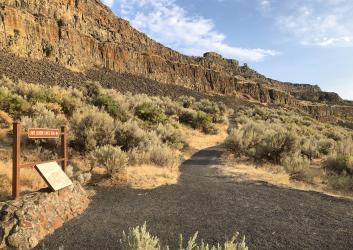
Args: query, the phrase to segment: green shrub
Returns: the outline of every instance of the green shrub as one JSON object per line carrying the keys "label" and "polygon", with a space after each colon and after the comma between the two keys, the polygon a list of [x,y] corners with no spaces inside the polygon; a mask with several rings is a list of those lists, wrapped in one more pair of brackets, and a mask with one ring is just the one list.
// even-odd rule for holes
{"label": "green shrub", "polygon": [[301,146],[301,151],[302,155],[307,156],[309,160],[313,160],[315,158],[319,157],[320,154],[318,148],[317,143],[314,139],[310,138],[311,139],[304,138],[306,139],[302,139]]}
{"label": "green shrub", "polygon": [[13,117],[18,117],[22,115],[27,113],[31,106],[30,103],[20,96],[15,94],[11,94],[7,89],[1,89],[0,87],[0,110],[2,110],[6,112],[12,116]]}
{"label": "green shrub", "polygon": [[123,235],[121,240],[120,238],[120,243],[123,250],[161,250],[161,246],[158,237],[152,236],[147,230],[146,222],[143,226],[138,226],[132,229],[129,229],[127,233],[123,232]]}
{"label": "green shrub", "polygon": [[99,147],[92,151],[89,156],[91,163],[92,166],[102,166],[106,168],[107,172],[111,175],[123,169],[127,166],[128,160],[128,158],[125,152],[123,152],[120,148],[109,145],[104,145],[106,146]]}
{"label": "green shrub", "polygon": [[323,155],[329,155],[333,153],[334,153],[335,145],[336,145],[334,140],[330,139],[323,139],[318,141],[318,148],[319,152]]}
{"label": "green shrub", "polygon": [[71,121],[72,127],[71,129],[74,135],[73,146],[80,150],[85,151],[89,151],[94,150],[97,146],[101,146],[115,143],[115,132],[116,128],[115,124],[114,119],[104,112],[98,111],[97,109],[89,108],[85,108],[87,109],[82,109],[75,112]]}
{"label": "green shrub", "polygon": [[[157,236],[152,236],[147,230],[146,222],[143,226],[138,226],[134,228],[129,230],[127,233],[123,232],[122,240],[120,239],[121,248],[124,250],[156,250],[169,249],[168,246],[163,247],[160,242]],[[180,235],[179,244],[178,250],[248,250],[244,237],[240,241],[239,237],[239,233],[235,233],[231,239],[226,241],[223,245],[219,244],[215,245],[215,246],[207,244],[204,240],[200,240],[201,244],[197,244],[198,233],[196,232],[187,242],[185,246],[182,235]]]}
{"label": "green shrub", "polygon": [[245,237],[244,236],[242,240],[239,240],[239,234],[237,231],[231,239],[226,241],[223,245],[218,244],[216,245],[211,245],[207,243],[202,239],[200,244],[197,244],[197,239],[198,233],[196,232],[188,241],[185,247],[184,246],[183,241],[183,237],[184,236],[180,235],[179,244],[179,250],[231,250],[248,250],[248,248],[245,241]]}
{"label": "green shrub", "polygon": [[353,176],[353,157],[351,156],[339,156],[335,157],[331,157],[324,162],[324,167],[327,171],[332,172],[339,175],[344,174],[349,174]]}
{"label": "green shrub", "polygon": [[118,145],[122,147],[123,150],[127,151],[139,146],[139,145],[144,144],[145,144],[148,139],[148,135],[146,131],[141,128],[140,127],[136,121],[131,120],[125,123],[118,123],[116,131],[116,141]]}
{"label": "green shrub", "polygon": [[211,101],[206,99],[202,99],[197,105],[199,110],[211,115],[215,114],[219,114],[220,112],[220,110],[217,104],[217,103]]}
{"label": "green shrub", "polygon": [[184,109],[179,116],[179,122],[186,125],[192,126],[194,122],[194,120],[196,116],[196,111],[189,109]]}
{"label": "green shrub", "polygon": [[160,108],[156,105],[152,103],[144,103],[135,108],[135,115],[138,117],[142,120],[148,122],[152,124],[158,124],[160,123],[165,124],[168,120],[168,119],[161,108]]}
{"label": "green shrub", "polygon": [[31,108],[30,112],[31,116],[29,118],[28,116],[22,117],[22,125],[26,128],[34,127],[49,128],[59,128],[63,126],[67,125],[68,121],[64,115],[59,113],[57,114],[53,111],[48,109],[47,104],[41,103],[37,103]]}
{"label": "green shrub", "polygon": [[297,151],[298,147],[298,138],[296,134],[290,131],[285,131],[278,128],[277,131],[270,131],[264,135],[263,140],[259,144],[255,146],[255,157],[257,160],[266,159],[276,164],[280,164],[281,160],[281,157],[288,154],[292,154]]}
{"label": "green shrub", "polygon": [[107,95],[100,95],[94,100],[94,104],[100,108],[104,108],[112,117],[120,120],[121,121],[126,122],[128,118],[128,116],[126,112],[121,109],[118,105],[113,99],[113,98]]}
{"label": "green shrub", "polygon": [[0,129],[10,128],[12,126],[13,120],[6,112],[0,110]]}
{"label": "green shrub", "polygon": [[296,153],[292,155],[287,155],[283,156],[281,160],[281,164],[285,167],[285,169],[290,175],[292,179],[307,181],[309,180],[309,176],[308,176],[306,171],[309,167],[310,165],[310,161],[298,153]]}
{"label": "green shrub", "polygon": [[65,96],[62,97],[61,102],[61,106],[64,113],[68,116],[72,116],[74,112],[80,108],[82,108],[84,105],[83,101],[81,99],[74,97],[65,95]]}
{"label": "green shrub", "polygon": [[189,96],[181,96],[179,99],[179,101],[184,108],[191,108],[194,104],[196,101],[197,100],[193,97]]}
{"label": "green shrub", "polygon": [[165,143],[179,149],[181,149],[185,146],[185,142],[182,137],[181,133],[174,127],[170,124],[166,124],[166,125],[159,124],[156,130],[156,132],[159,138],[161,139],[162,143]]}
{"label": "green shrub", "polygon": [[202,111],[198,111],[196,114],[196,116],[193,121],[192,126],[195,129],[200,129],[205,133],[210,133],[214,132],[212,124],[212,117],[204,112]]}
{"label": "green shrub", "polygon": [[341,174],[339,175],[335,174],[331,174],[333,175],[329,175],[328,180],[329,185],[336,190],[349,191],[353,191],[353,176],[348,174]]}
{"label": "green shrub", "polygon": [[235,153],[239,155],[240,154],[245,154],[249,156],[254,156],[255,148],[255,146],[259,145],[260,143],[263,139],[263,131],[262,126],[258,124],[253,122],[249,122],[241,128],[232,131],[229,136],[227,140],[226,145]]}
{"label": "green shrub", "polygon": [[129,160],[131,165],[150,164],[159,166],[164,167],[176,167],[179,163],[179,157],[177,153],[165,144],[151,144],[146,147],[142,147],[133,149],[134,150],[129,151]]}
{"label": "green shrub", "polygon": [[196,112],[193,110],[186,109],[180,114],[179,118],[179,122],[190,126],[194,129],[198,129],[207,134],[217,134],[217,129],[213,126],[212,121],[212,116],[202,111],[198,111]]}

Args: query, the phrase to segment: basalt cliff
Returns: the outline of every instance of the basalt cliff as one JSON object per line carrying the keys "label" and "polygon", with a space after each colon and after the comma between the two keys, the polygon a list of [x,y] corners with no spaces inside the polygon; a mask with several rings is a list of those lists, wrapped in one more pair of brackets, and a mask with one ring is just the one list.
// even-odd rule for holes
{"label": "basalt cliff", "polygon": [[[282,82],[267,78],[253,70],[246,65],[240,65],[237,60],[227,59],[213,52],[205,53],[203,57],[192,57],[183,55],[156,42],[134,28],[126,21],[114,15],[111,10],[104,5],[98,0],[0,0],[0,48],[4,63],[5,58],[24,58],[36,63],[40,61],[46,65],[52,64],[59,65],[76,74],[83,76],[91,75],[92,70],[110,72],[106,75],[115,75],[127,74],[146,79],[160,83],[177,85],[200,92],[225,96],[232,96],[250,101],[270,104],[295,106],[319,119],[331,121],[343,119],[344,121],[353,119],[353,104],[340,98],[337,94],[324,92],[317,86],[306,84],[294,84]],[[6,71],[16,71],[13,63]],[[96,73],[91,79],[100,80]],[[16,77],[21,78],[21,74]]]}

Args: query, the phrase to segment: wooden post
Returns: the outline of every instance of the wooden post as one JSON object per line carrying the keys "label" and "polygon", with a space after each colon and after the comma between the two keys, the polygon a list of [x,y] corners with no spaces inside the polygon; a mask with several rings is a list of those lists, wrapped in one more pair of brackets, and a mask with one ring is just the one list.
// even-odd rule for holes
{"label": "wooden post", "polygon": [[12,195],[13,199],[17,199],[19,197],[20,191],[20,164],[21,158],[20,154],[21,140],[21,124],[17,122],[16,122],[14,123],[13,124],[13,165],[12,186]]}
{"label": "wooden post", "polygon": [[62,126],[61,129],[61,144],[62,158],[64,158],[63,164],[62,167],[64,172],[67,173],[68,158],[67,145],[67,128],[64,126]]}

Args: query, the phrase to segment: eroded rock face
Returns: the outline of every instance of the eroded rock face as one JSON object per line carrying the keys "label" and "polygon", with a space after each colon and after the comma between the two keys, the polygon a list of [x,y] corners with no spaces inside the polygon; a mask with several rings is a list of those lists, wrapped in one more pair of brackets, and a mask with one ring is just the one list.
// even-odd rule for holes
{"label": "eroded rock face", "polygon": [[292,103],[293,99],[289,94],[289,90],[295,89],[305,91],[313,86],[286,84],[266,78],[250,68],[246,65],[240,67],[238,61],[225,59],[219,54],[212,52],[205,53],[203,57],[188,57],[161,45],[131,27],[127,21],[117,17],[98,0],[5,0],[0,3],[0,47],[19,56],[35,59],[41,59],[45,58],[74,70],[84,71],[94,67],[105,68],[121,73],[128,73],[143,76],[164,83],[171,83],[181,85],[196,90],[231,95],[235,92],[243,91],[250,96],[261,102],[272,102],[280,104]]}
{"label": "eroded rock face", "polygon": [[304,104],[304,110],[323,120],[331,119],[330,115],[352,109],[351,104],[332,112],[331,104],[337,104],[341,105],[344,101],[336,94],[323,92],[317,85],[286,83],[267,78],[246,65],[240,66],[237,60],[224,59],[221,55],[213,52],[206,53],[201,57],[191,57],[183,55],[156,42],[131,27],[128,22],[116,16],[98,0],[2,0],[0,4],[0,49],[18,56],[33,59],[45,59],[64,66],[69,69],[85,73],[95,68],[103,68],[119,73],[126,73],[168,84],[175,84],[201,92],[212,93],[231,96],[237,94],[241,94],[250,99],[264,103],[302,107],[301,100],[326,104],[320,105]]}
{"label": "eroded rock face", "polygon": [[0,249],[4,248],[31,249],[37,245],[44,237],[50,234],[63,225],[63,223],[81,214],[88,207],[89,201],[88,194],[79,183],[77,183],[67,188],[57,192],[47,193],[35,193],[26,195],[15,201],[0,202]]}

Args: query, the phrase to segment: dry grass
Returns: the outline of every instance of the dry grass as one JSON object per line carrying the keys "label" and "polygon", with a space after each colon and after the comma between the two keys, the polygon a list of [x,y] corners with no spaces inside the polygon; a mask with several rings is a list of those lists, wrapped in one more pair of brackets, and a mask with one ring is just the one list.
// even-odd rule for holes
{"label": "dry grass", "polygon": [[[47,185],[42,179],[35,169],[21,169],[20,179],[21,187],[21,192],[24,193],[34,191],[47,187]],[[12,164],[9,162],[0,162],[0,201],[8,200],[11,196],[12,184]]]}
{"label": "dry grass", "polygon": [[241,182],[246,182],[250,181],[255,182],[259,181],[268,183],[275,186],[296,189],[304,191],[313,191],[326,194],[331,196],[353,198],[353,194],[349,194],[330,190],[324,182],[322,178],[318,177],[314,178],[313,182],[312,184],[300,181],[295,181],[291,179],[289,175],[281,166],[277,166],[269,164],[264,164],[260,166],[257,166],[252,163],[245,160],[238,159],[236,162],[229,163],[224,166],[215,166],[217,173],[221,176],[228,176],[233,177],[234,181]]}
{"label": "dry grass", "polygon": [[111,179],[101,182],[100,186],[108,187],[115,186],[127,186],[134,189],[154,189],[163,186],[176,184],[180,175],[179,167],[165,168],[157,166],[149,165],[140,165],[138,166],[128,166],[125,170],[113,175]]}
{"label": "dry grass", "polygon": [[153,189],[161,186],[170,185],[176,184],[179,178],[180,172],[178,167],[168,168],[163,168],[155,166],[149,165],[142,165],[140,166],[128,167],[126,170],[126,177],[128,186],[137,189]]}
{"label": "dry grass", "polygon": [[180,125],[180,130],[184,138],[186,138],[186,141],[191,149],[186,152],[184,152],[184,159],[188,159],[197,151],[218,145],[224,142],[228,135],[227,131],[228,127],[228,122],[226,122],[222,124],[217,124],[215,125],[219,132],[217,135],[208,135],[203,133],[199,131],[183,125]]}

